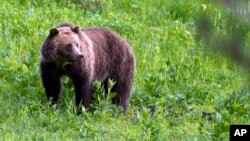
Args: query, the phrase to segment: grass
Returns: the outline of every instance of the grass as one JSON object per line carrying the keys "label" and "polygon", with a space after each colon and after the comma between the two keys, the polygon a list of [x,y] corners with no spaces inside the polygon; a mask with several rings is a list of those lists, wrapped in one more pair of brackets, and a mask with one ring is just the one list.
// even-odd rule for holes
{"label": "grass", "polygon": [[[205,13],[210,20],[216,32],[225,37],[229,36],[233,25],[228,20],[228,12],[216,4],[202,0],[179,1],[163,0],[152,1],[128,0],[117,1],[113,0],[83,0],[76,3],[64,0],[59,2],[50,0],[38,1],[11,0],[7,1],[0,0],[0,80],[0,140],[125,140],[229,140],[229,124],[249,124],[249,117],[250,113],[248,77],[242,67],[221,53],[217,53],[197,38],[196,25],[197,13]],[[40,57],[40,47],[50,28],[62,22],[68,22],[80,25],[82,27],[108,27],[114,29],[130,43],[134,51],[136,62],[136,71],[133,86],[133,92],[128,113],[123,114],[120,107],[108,104],[106,100],[100,101],[106,105],[102,107],[97,105],[96,110],[92,112],[85,112],[79,116],[74,115],[74,97],[72,85],[66,77],[63,82],[64,87],[63,96],[58,106],[50,107],[41,84],[38,65]],[[150,116],[149,109],[152,105],[156,109],[154,116]],[[245,28],[235,22],[241,29]]]}

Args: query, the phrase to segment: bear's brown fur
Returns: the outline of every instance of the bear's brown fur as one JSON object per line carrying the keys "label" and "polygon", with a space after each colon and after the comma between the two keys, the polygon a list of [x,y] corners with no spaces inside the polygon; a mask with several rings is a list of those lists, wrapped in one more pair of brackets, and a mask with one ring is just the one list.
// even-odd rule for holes
{"label": "bear's brown fur", "polygon": [[52,103],[57,103],[60,97],[61,89],[61,77],[65,75],[69,76],[72,80],[75,90],[75,97],[77,108],[81,107],[82,103],[85,107],[89,107],[91,100],[91,84],[95,79],[103,82],[105,90],[107,87],[107,79],[110,78],[116,82],[112,90],[118,94],[113,99],[113,103],[116,104],[122,105],[125,111],[127,109],[132,86],[132,81],[134,73],[134,57],[131,48],[128,43],[124,40],[116,33],[109,29],[103,28],[82,29],[78,26],[66,23],[51,29],[42,46],[41,51],[41,58],[40,65],[41,77],[47,98],[52,100]]}

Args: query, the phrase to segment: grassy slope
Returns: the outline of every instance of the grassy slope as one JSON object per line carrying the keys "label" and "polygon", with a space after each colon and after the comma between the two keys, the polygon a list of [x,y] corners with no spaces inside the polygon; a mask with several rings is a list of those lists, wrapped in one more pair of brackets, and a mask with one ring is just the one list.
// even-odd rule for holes
{"label": "grassy slope", "polygon": [[[176,2],[169,0],[147,1],[132,1],[124,0],[118,1],[106,0],[103,10],[99,14],[86,11],[78,8],[73,4],[65,2],[59,3],[46,1],[40,2],[4,1],[0,0],[0,43],[0,87],[0,140],[78,140],[83,139],[111,140],[126,140],[130,139],[141,140],[195,140],[228,139],[230,123],[249,123],[249,92],[244,84],[245,80],[242,70],[236,65],[217,54],[204,47],[204,45],[196,40],[194,20],[196,13],[202,11],[202,0],[198,1],[194,0],[187,2],[183,0]],[[92,113],[85,113],[79,117],[72,114],[74,104],[73,99],[73,92],[67,80],[64,81],[64,96],[57,108],[50,108],[46,101],[40,81],[38,64],[39,60],[39,51],[41,44],[50,28],[59,23],[66,21],[86,27],[100,26],[113,28],[129,41],[134,50],[136,58],[136,72],[133,93],[129,111],[125,116],[116,108],[109,106],[103,110],[97,110]],[[219,9],[205,3],[207,13],[212,16],[214,25],[219,31],[224,30],[222,26],[225,21]],[[148,105],[155,105],[157,110],[154,116],[150,117],[147,109]],[[213,122],[201,117],[202,112],[212,113]]]}

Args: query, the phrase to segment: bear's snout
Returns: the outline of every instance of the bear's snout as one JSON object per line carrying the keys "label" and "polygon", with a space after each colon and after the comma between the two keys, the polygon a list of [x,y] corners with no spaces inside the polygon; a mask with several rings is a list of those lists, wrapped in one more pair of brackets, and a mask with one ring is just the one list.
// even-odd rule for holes
{"label": "bear's snout", "polygon": [[84,57],[84,55],[82,54],[80,54],[76,57],[79,59],[83,59]]}
{"label": "bear's snout", "polygon": [[76,60],[80,60],[84,58],[84,56],[82,52],[81,52],[79,48],[75,47],[73,47],[71,52]]}

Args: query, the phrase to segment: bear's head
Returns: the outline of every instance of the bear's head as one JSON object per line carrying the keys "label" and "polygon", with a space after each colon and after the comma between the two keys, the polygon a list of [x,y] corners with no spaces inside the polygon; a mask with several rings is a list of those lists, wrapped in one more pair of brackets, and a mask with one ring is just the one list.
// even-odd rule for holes
{"label": "bear's head", "polygon": [[42,47],[41,55],[42,55],[43,60],[50,62],[53,62],[62,64],[70,62],[74,62],[82,60],[84,56],[82,52],[82,45],[80,37],[81,37],[81,30],[79,26],[61,26],[63,27],[59,27],[50,29],[50,32]]}

